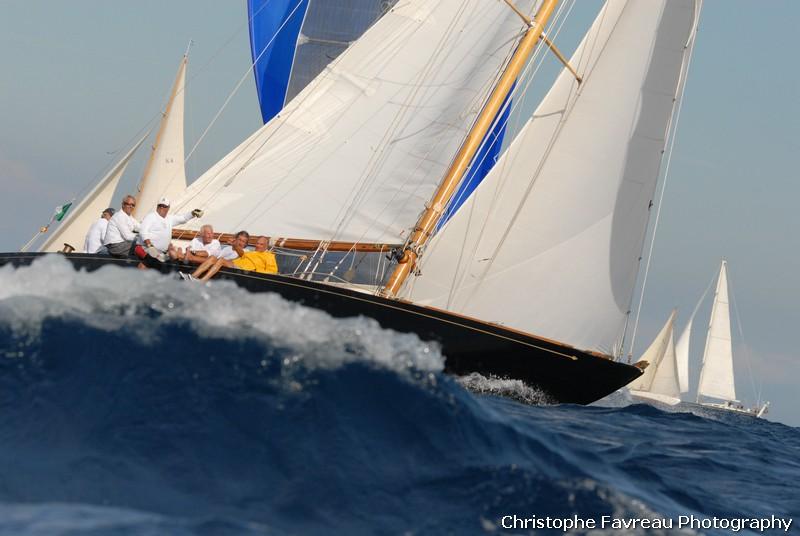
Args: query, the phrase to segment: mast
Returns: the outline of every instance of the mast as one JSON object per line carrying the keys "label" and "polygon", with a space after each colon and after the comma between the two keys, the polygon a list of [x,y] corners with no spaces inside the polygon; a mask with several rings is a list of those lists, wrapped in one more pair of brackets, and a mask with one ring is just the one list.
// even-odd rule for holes
{"label": "mast", "polygon": [[395,297],[408,276],[414,269],[425,245],[430,238],[463,176],[491,126],[496,115],[505,100],[543,33],[544,28],[559,0],[544,0],[503,73],[472,129],[466,138],[443,180],[416,225],[413,233],[404,248],[398,264],[381,293],[387,297]]}

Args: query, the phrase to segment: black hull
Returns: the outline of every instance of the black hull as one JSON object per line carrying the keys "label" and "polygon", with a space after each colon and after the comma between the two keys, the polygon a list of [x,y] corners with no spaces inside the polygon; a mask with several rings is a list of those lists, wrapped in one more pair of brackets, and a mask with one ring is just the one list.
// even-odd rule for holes
{"label": "black hull", "polygon": [[[222,270],[216,278],[233,280],[239,286],[253,292],[276,292],[286,299],[325,311],[335,317],[367,316],[376,319],[382,327],[418,335],[422,340],[439,342],[446,360],[446,372],[461,375],[475,372],[488,376],[518,379],[545,392],[554,402],[587,404],[599,399],[626,385],[642,373],[638,368],[498,326],[447,312],[331,286],[284,276],[249,273],[235,270]],[[65,256],[76,268],[93,271],[107,265],[134,267],[139,262],[133,259],[115,259],[104,256],[71,254]],[[0,265],[25,266],[45,253],[6,253],[0,255]],[[162,269],[166,272],[177,270],[179,266],[166,264]]]}

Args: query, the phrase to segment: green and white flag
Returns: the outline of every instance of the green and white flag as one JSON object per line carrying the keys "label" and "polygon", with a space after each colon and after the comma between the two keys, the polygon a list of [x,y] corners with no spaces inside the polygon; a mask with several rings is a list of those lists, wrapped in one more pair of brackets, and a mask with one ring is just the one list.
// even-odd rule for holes
{"label": "green and white flag", "polygon": [[55,220],[60,222],[65,216],[72,205],[72,202],[69,202],[61,206],[56,207],[51,221]]}

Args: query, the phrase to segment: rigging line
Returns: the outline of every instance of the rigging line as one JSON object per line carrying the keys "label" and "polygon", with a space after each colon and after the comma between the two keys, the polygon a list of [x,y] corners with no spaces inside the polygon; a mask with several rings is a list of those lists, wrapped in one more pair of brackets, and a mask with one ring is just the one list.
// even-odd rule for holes
{"label": "rigging line", "polygon": [[[467,9],[467,4],[463,3],[460,12],[454,16],[436,48],[436,52],[427,63],[421,75],[413,93],[406,98],[406,103],[388,129],[379,145],[387,146],[389,141],[396,138],[395,132],[404,124],[404,119],[410,111],[412,101],[418,101],[424,100],[424,93],[430,89],[423,90],[423,81],[429,78],[435,66],[446,62],[448,57],[455,52],[451,52],[443,56],[444,43],[452,40],[451,36]],[[340,235],[344,228],[355,216],[356,207],[365,200],[370,187],[378,177],[378,173],[388,158],[385,148],[380,154],[376,151],[377,157],[371,159],[362,175],[361,186],[352,198],[351,203],[340,208],[338,218],[340,222],[331,238],[333,239]],[[418,159],[415,168],[409,173],[390,198],[372,219],[372,223],[365,228],[358,240],[354,242],[351,250],[355,250],[356,244],[362,240],[370,230],[374,228],[382,216],[390,206],[396,205],[396,198],[402,194],[406,193],[406,200],[403,206],[407,206],[410,199],[417,196],[418,190],[424,186],[421,181],[417,181],[417,186],[407,193],[404,188],[436,149],[436,144],[431,144],[424,158]],[[384,235],[395,224],[397,216],[390,222],[386,222],[381,231]],[[467,109],[471,109],[482,100],[477,95],[471,103],[467,105]],[[456,129],[461,125],[455,124],[448,124],[451,128]],[[442,131],[437,139],[442,140],[446,132]],[[333,268],[334,272],[338,268],[341,262]],[[487,87],[491,90],[491,85],[487,83]]]}
{"label": "rigging line", "polygon": [[[404,206],[407,206],[411,198],[415,198],[419,197],[419,190],[425,186],[420,182],[412,190],[407,192],[399,187],[388,201],[384,205],[382,209],[373,217],[372,222],[362,233],[357,242],[363,240],[367,233],[377,225],[380,218],[389,208],[394,205],[398,196],[402,193],[406,193],[406,200]],[[502,66],[506,64],[513,51],[512,47],[503,63],[499,66],[494,78],[487,81],[484,87],[477,93],[475,98],[465,108],[471,109],[477,106],[488,97],[492,87],[502,71]],[[431,143],[424,157],[419,159],[413,170],[407,174],[406,180],[399,184],[402,187],[407,186],[409,181],[430,157],[438,148],[437,143]],[[393,220],[384,224],[380,234],[387,234],[389,229],[397,223],[397,215]],[[448,138],[450,134],[442,131],[436,140],[441,141],[447,134]],[[447,125],[454,130],[459,129],[460,125],[454,123]]]}
{"label": "rigging line", "polygon": [[366,196],[369,188],[378,178],[378,173],[383,164],[388,160],[390,143],[396,136],[401,127],[406,125],[405,120],[410,115],[412,103],[417,102],[433,89],[422,86],[435,72],[435,68],[447,59],[449,55],[444,53],[446,44],[456,39],[456,28],[460,26],[464,20],[468,20],[466,13],[470,2],[462,2],[460,7],[450,20],[432,55],[427,61],[414,84],[414,88],[405,99],[398,112],[383,135],[360,177],[351,190],[349,197],[352,201],[347,205],[342,205],[335,219],[340,222],[334,230],[333,237],[340,236],[344,228],[355,215],[355,207],[362,203]]}
{"label": "rigging line", "polygon": [[[288,110],[284,110],[283,116],[288,117],[302,110],[302,106],[305,102],[318,94],[315,90],[330,79],[330,76],[319,76],[313,80],[301,94],[293,100],[291,104],[298,103]],[[229,184],[238,173],[248,166],[266,144],[270,142],[273,137],[277,135],[283,125],[279,124],[261,143],[247,160],[239,166],[239,170],[211,195],[212,200],[220,190]],[[281,180],[277,181],[267,189],[266,193],[261,197],[261,201],[267,199],[291,177],[289,169]],[[345,56],[343,53],[327,66],[325,70],[329,73],[335,73],[335,69]],[[270,210],[273,205],[280,202],[282,198],[262,208],[261,212],[255,214],[255,219],[258,219]],[[252,209],[239,220],[240,224],[248,220],[259,209],[259,205],[255,205]],[[386,42],[381,49],[388,49],[397,45],[393,42]],[[290,187],[283,197],[288,195],[301,184],[297,183]],[[311,146],[315,144],[315,139],[308,139],[304,145]],[[258,135],[252,137],[253,142],[257,141]],[[320,162],[316,170],[325,163]],[[240,153],[244,153],[246,146]],[[400,39],[399,35],[395,40]],[[217,173],[222,173],[222,169]]]}
{"label": "rigging line", "polygon": [[[521,93],[527,93],[539,69],[543,64],[546,58],[542,47],[538,47],[537,50],[532,59],[526,66],[520,78],[523,80],[527,78],[527,82],[525,83],[523,89],[523,84],[519,84],[515,90],[512,96]],[[511,105],[512,112],[522,104],[512,98],[506,103],[506,107]],[[550,28],[554,28],[557,23],[557,19],[561,18],[561,11],[560,9],[556,16],[551,21]],[[477,248],[480,241],[480,235],[474,245],[473,252]],[[461,281],[466,275],[467,267],[464,267],[464,270],[461,276]],[[422,257],[421,262],[421,268],[424,268],[425,257]],[[484,222],[481,233],[486,229],[486,222]],[[506,124],[509,119],[511,114],[509,114],[509,117],[505,118]],[[496,193],[493,203],[496,202],[497,197]],[[565,18],[561,21],[562,27],[565,20]],[[557,31],[552,34],[557,36],[558,32]],[[496,139],[491,141],[496,144]],[[498,191],[501,189],[498,185]],[[458,279],[457,273],[455,278]]]}
{"label": "rigging line", "polygon": [[[203,183],[196,186],[193,184],[197,190],[191,197],[186,200],[182,206],[188,205],[188,203],[199,196],[207,189],[213,186],[224,171],[230,167],[255,144],[260,141],[261,135],[265,133],[266,124],[249,136],[247,140],[228,155],[222,159],[229,161],[219,168],[213,176],[203,180]],[[237,171],[227,178],[225,182],[210,194],[206,196],[207,198],[202,205],[206,207],[212,200],[216,198],[220,191],[231,183],[241,171],[245,169],[259,153],[262,148],[278,133],[281,125],[279,125],[271,132],[266,132],[267,136],[255,149],[249,157],[243,162],[238,164],[239,168]],[[285,25],[297,10],[304,0],[300,0],[288,17],[271,38],[269,42],[248,69],[248,73],[260,59],[263,54],[282,30]],[[317,86],[321,83],[319,77],[307,85],[308,87]],[[295,110],[305,101],[311,93],[310,92],[301,100],[295,99],[299,103]],[[255,209],[241,219],[238,224],[241,225]],[[242,82],[240,81],[239,85],[233,92],[237,91]],[[199,140],[192,151],[200,144]],[[273,187],[273,190],[279,186],[279,183]],[[332,65],[337,62],[339,58],[330,64]],[[268,192],[262,199],[267,197],[270,192]],[[243,81],[248,74],[246,71]],[[290,115],[294,110],[289,112]],[[227,105],[227,100],[226,103],[223,108]],[[211,127],[210,125],[206,133]],[[233,155],[231,158],[227,157]]]}
{"label": "rigging line", "polygon": [[[397,197],[402,194],[406,194],[406,200],[402,206],[408,206],[409,201],[413,198],[418,197],[418,191],[426,185],[419,183],[412,191],[406,191],[401,188],[395,191],[394,195],[385,203],[383,208],[373,217],[372,224],[367,231],[363,232],[359,240],[365,236],[369,229],[373,229],[380,218],[390,206],[396,205]],[[484,89],[477,93],[472,103],[467,105],[467,109],[477,106],[479,108],[485,100],[486,96],[493,86],[492,79],[488,79]],[[392,221],[384,223],[381,232],[385,234],[393,226],[397,223],[397,214]],[[427,159],[423,158],[418,160],[417,165],[409,175],[409,179],[402,183],[403,186],[407,185],[408,181]],[[432,154],[437,148],[436,144],[431,144],[428,151],[428,155]],[[448,138],[451,134],[443,132],[439,135],[439,140],[443,139],[447,134]],[[503,62],[495,76],[497,80],[505,62]],[[455,124],[447,125],[453,129],[459,129],[459,125]],[[506,63],[508,58],[513,51],[513,46],[506,57]],[[517,35],[512,41],[516,41]]]}
{"label": "rigging line", "polygon": [[[482,222],[477,222],[480,229],[469,254],[466,245],[470,230],[475,220],[474,211],[476,203],[472,203],[467,221],[467,229],[464,234],[448,295],[446,308],[451,308],[457,290],[461,285],[468,272],[469,266],[463,262],[465,255],[474,257],[488,224],[488,218]],[[513,93],[511,99],[506,103],[506,107],[513,102],[511,110],[505,120],[503,127],[505,128],[511,116],[517,108],[521,108],[532,84],[547,57],[545,48],[540,45],[519,78],[524,84],[519,84]],[[561,4],[551,23],[550,28],[556,28],[552,38],[556,39],[571,13],[573,2],[564,14],[565,4]],[[504,184],[502,171],[507,166],[505,158],[497,171],[500,175],[487,213],[493,213]],[[523,99],[518,101],[514,99],[517,94],[523,94]],[[497,143],[496,137],[491,143]],[[463,191],[459,197],[464,196]],[[488,155],[488,150],[483,158]],[[517,119],[521,122],[521,116]],[[483,159],[479,165],[483,165]],[[461,267],[459,276],[459,267]]]}
{"label": "rigging line", "polygon": [[[484,87],[476,96],[473,100],[473,103],[468,105],[468,109],[475,106],[480,107],[486,99],[499,78],[504,66],[515,50],[515,46],[511,46],[506,54],[506,58],[499,66],[494,78],[488,80]],[[393,204],[400,192],[398,190],[384,206],[384,207],[373,219],[373,225],[376,224],[381,215]],[[479,151],[485,148],[485,145],[491,137],[490,150],[497,142],[498,138],[487,135],[484,139]],[[488,155],[488,153],[477,164],[473,162],[465,172],[464,177],[469,176],[470,171],[483,163]],[[510,98],[499,112],[496,118],[498,121],[505,113],[513,99]],[[540,53],[541,49],[537,49],[533,59],[528,65],[520,78],[521,80],[529,72],[530,66],[535,60],[536,56]],[[382,229],[382,233],[386,233],[389,228],[396,223],[397,217],[390,222],[387,222]],[[422,185],[418,185],[415,189],[408,193],[407,198],[415,197]],[[501,128],[505,128],[510,118],[506,117]],[[425,159],[419,161],[415,170],[420,168]],[[512,107],[512,112],[520,103],[515,101]],[[432,153],[435,148],[432,144],[428,154]],[[513,41],[517,41],[520,34],[517,34]],[[518,91],[522,84],[518,84],[515,92]],[[492,126],[492,130],[499,123],[495,122]],[[367,231],[362,233],[361,240],[365,236]],[[439,138],[443,138],[446,134],[443,132]],[[533,5],[531,9],[533,12]]]}
{"label": "rigging line", "polygon": [[298,0],[298,2],[290,14],[289,14],[258,56],[247,69],[227,98],[208,126],[204,131],[187,156],[185,160],[189,159],[210,130],[214,125],[233,97],[239,90],[244,82],[250,75],[253,68],[273,42],[302,4],[304,0]]}
{"label": "rigging line", "polygon": [[[537,47],[536,51],[518,79],[521,81],[526,80],[525,84],[519,83],[495,118],[499,120],[508,110],[508,115],[500,125],[500,129],[507,129],[511,116],[515,115],[514,128],[519,129],[519,125],[522,121],[522,114],[514,114],[518,109],[523,108],[529,93],[529,89],[536,75],[546,59],[546,53],[543,47]],[[561,19],[562,10],[566,4],[562,3],[553,18],[552,28],[560,20],[558,29],[554,32],[554,39],[558,36],[571,11],[570,7],[563,19]],[[483,165],[490,152],[486,151],[480,161],[471,163],[470,167],[463,176],[469,176],[470,171]],[[493,149],[499,139],[495,136],[490,142],[487,135],[478,151],[485,149],[485,144],[489,143],[488,149]],[[461,201],[468,192],[462,191],[449,202],[446,210]],[[538,62],[533,71],[530,67]],[[493,123],[491,129],[495,128],[498,123]],[[515,98],[521,94],[521,101]],[[575,6],[573,1],[571,6]]]}
{"label": "rigging line", "polygon": [[757,389],[755,383],[755,379],[751,363],[749,347],[747,346],[744,335],[740,318],[738,305],[736,303],[735,297],[732,291],[732,286],[730,282],[730,276],[728,273],[728,293],[734,306],[734,310],[736,314],[737,324],[738,329],[745,355],[745,361],[747,365],[752,390],[755,397],[757,406],[761,406],[761,386]]}
{"label": "rigging line", "polygon": [[[361,193],[370,183],[364,181],[369,179],[369,167],[360,182],[360,188],[358,183],[354,185],[349,196],[351,200],[350,204],[345,204],[339,211],[339,218],[341,223],[342,216],[342,212],[350,209],[358,203],[363,196]],[[428,77],[430,72],[435,64],[442,61],[441,45],[437,51],[422,69],[421,79]],[[387,43],[384,48],[388,50],[401,45],[405,42],[404,35],[396,35],[393,41]],[[450,22],[442,38],[443,40],[447,40],[453,33],[457,21],[455,20]],[[416,98],[419,100],[418,94],[422,91],[427,91],[427,88],[423,88],[418,84],[415,88],[414,93],[405,100]],[[406,110],[401,110],[392,125],[397,125],[399,120],[410,112]],[[377,165],[376,157],[372,157],[370,166],[373,170],[373,175]],[[248,218],[251,217],[257,209],[257,206],[244,217]],[[342,232],[339,228],[333,236],[335,237]],[[261,214],[265,213],[269,207],[264,207]],[[464,12],[463,5],[458,11]],[[384,137],[388,136],[392,132],[390,131]],[[325,162],[320,162],[320,168]],[[265,197],[272,193],[268,192]],[[385,146],[385,142],[380,142]]]}
{"label": "rigging line", "polygon": [[[199,76],[204,73],[217,58],[233,41],[241,32],[244,28],[248,26],[248,21],[239,25],[222,44],[217,49],[206,62],[194,70],[194,74],[184,79],[184,83],[180,89],[176,92],[176,96],[185,92],[185,88]],[[189,154],[184,156],[184,170],[192,155],[217,118],[215,117],[212,122],[194,146]],[[258,10],[253,15],[254,18],[267,8],[271,0],[266,0]],[[178,174],[177,169],[161,193],[163,194]],[[183,57],[188,58],[190,48],[193,43],[191,40]],[[258,60],[255,60],[248,70],[254,68],[255,64]],[[281,30],[279,29],[273,37],[273,40]],[[233,90],[234,95],[238,90],[238,87]],[[155,116],[163,116],[163,112]],[[223,107],[227,106],[227,100]],[[165,94],[169,96],[169,91]],[[223,113],[221,109],[219,113]]]}
{"label": "rigging line", "polygon": [[[597,53],[597,39],[592,42],[579,52],[586,57],[586,67],[582,77],[583,84],[572,83],[569,88],[565,106],[562,113],[562,117],[550,136],[550,141],[543,151],[541,160],[531,175],[531,179],[525,192],[521,198],[502,235],[494,247],[494,251],[483,268],[483,273],[479,276],[471,294],[465,300],[466,304],[478,289],[481,282],[485,279],[499,252],[503,247],[516,221],[530,196],[551,152],[555,146],[582,92],[590,82],[592,72],[608,42],[601,46]],[[484,223],[473,252],[477,250],[478,245],[488,224],[488,221]],[[601,12],[603,16],[599,24],[602,26],[606,13],[605,9]],[[466,276],[467,267],[465,267],[460,281]],[[492,206],[496,203],[498,198],[496,196],[493,201]],[[501,188],[498,184],[498,193]],[[590,64],[593,59],[594,63]]]}
{"label": "rigging line", "polygon": [[699,10],[695,17],[695,25],[690,33],[689,39],[684,48],[684,53],[687,57],[686,64],[681,73],[676,94],[677,106],[674,115],[670,117],[667,128],[669,143],[663,180],[654,222],[643,278],[631,339],[628,355],[628,362],[630,362],[633,351],[649,273],[656,236],[660,220],[660,216],[664,194],[667,186],[675,142],[677,138],[677,132],[683,104],[683,97],[690,67],[692,62],[693,51],[699,20]]}

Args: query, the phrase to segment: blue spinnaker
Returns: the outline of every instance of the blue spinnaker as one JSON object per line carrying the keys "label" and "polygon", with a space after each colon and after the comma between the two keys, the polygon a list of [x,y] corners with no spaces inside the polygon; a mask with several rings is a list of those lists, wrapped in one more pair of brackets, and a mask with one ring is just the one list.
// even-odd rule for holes
{"label": "blue spinnaker", "polygon": [[394,5],[397,0],[248,0],[248,14],[250,26],[251,47],[256,83],[263,119],[265,123],[273,117],[332,61]]}

